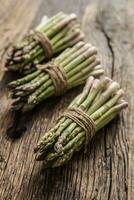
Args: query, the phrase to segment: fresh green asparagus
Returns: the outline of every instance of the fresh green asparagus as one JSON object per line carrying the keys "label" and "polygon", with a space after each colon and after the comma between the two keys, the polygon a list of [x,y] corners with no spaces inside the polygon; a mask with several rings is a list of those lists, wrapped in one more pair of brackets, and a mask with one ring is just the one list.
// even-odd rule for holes
{"label": "fresh green asparagus", "polygon": [[[64,70],[65,77],[67,82],[67,89],[70,89],[81,84],[85,83],[86,79],[91,75],[97,77],[103,74],[105,72],[104,71],[101,67],[99,59],[97,57],[97,49],[90,44],[81,41],[72,47],[67,49],[63,52],[56,58],[49,63],[53,63],[53,69],[55,66],[59,66],[59,68]],[[9,84],[9,86],[11,90],[11,95],[14,100],[13,104],[13,108],[15,109],[19,109],[21,108],[24,112],[32,109],[41,102],[45,100],[47,98],[53,95],[55,95],[55,88],[53,82],[53,81],[50,76],[50,74],[42,69],[43,65],[40,65],[40,68],[33,72],[27,75],[20,79],[13,81]]]}
{"label": "fresh green asparagus", "polygon": [[[124,101],[123,98],[124,93],[117,82],[113,81],[109,77],[105,77],[102,79],[98,79],[91,76],[88,79],[86,84],[81,94],[76,97],[70,105],[69,108],[80,109],[86,113],[93,122],[95,130],[94,133],[87,133],[93,136],[96,132],[102,128],[114,118],[123,108],[127,107],[127,102]],[[63,114],[60,119],[57,123],[54,128],[49,131],[43,136],[34,150],[36,154],[36,160],[43,160],[46,167],[57,167],[62,165],[66,163],[73,156],[74,152],[79,151],[84,145],[86,141],[86,130],[70,118]]]}
{"label": "fresh green asparagus", "polygon": [[[36,31],[31,31],[23,40],[20,44],[15,45],[11,47],[11,48],[7,53],[5,65],[6,68],[11,71],[19,71],[25,73],[29,73],[33,71],[36,67],[36,65],[48,60],[55,55],[61,52],[65,49],[72,46],[78,42],[83,40],[84,39],[84,35],[82,31],[80,29],[80,25],[78,24],[76,15],[74,14],[67,15],[62,12],[61,12],[46,21],[42,22],[35,30]],[[46,45],[46,42],[49,43],[51,54],[48,58],[47,56],[48,52],[44,52],[44,50],[42,47],[41,42],[37,40],[35,36],[35,32],[37,32],[37,31],[41,33],[43,37],[47,38],[47,40],[44,45]]]}

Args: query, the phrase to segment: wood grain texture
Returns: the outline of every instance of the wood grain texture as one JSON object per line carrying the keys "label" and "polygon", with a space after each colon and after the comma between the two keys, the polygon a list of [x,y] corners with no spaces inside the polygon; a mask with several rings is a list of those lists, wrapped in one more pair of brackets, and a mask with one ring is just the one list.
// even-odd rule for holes
{"label": "wood grain texture", "polygon": [[[134,138],[133,132],[134,116],[133,110],[134,102],[134,44],[134,4],[133,0],[126,1],[124,0],[95,0],[87,0],[83,1],[79,0],[68,1],[52,0],[22,0],[24,1],[16,0],[1,0],[0,13],[0,57],[1,61],[0,72],[1,81],[0,86],[0,172],[0,199],[5,200],[99,200],[133,200],[134,196],[134,146],[133,148]],[[86,40],[90,42],[98,47],[101,60],[107,75],[118,81],[124,89],[126,98],[129,103],[129,109],[125,111],[109,125],[97,134],[89,146],[89,151],[88,155],[84,155],[82,151],[74,156],[72,160],[65,166],[60,168],[47,170],[43,168],[42,163],[35,162],[33,152],[33,148],[45,131],[52,127],[58,117],[81,89],[81,87],[72,90],[60,98],[52,98],[43,103],[30,113],[22,116],[20,113],[12,113],[10,110],[10,101],[7,96],[7,92],[5,88],[6,83],[12,78],[11,75],[4,75],[2,63],[3,56],[12,42],[20,39],[25,35],[28,30],[36,25],[44,14],[50,16],[56,13],[61,10],[68,13],[75,12],[82,21],[82,27],[86,35]],[[6,134],[10,135],[21,136],[17,139],[9,138]],[[14,127],[10,127],[14,124]]]}

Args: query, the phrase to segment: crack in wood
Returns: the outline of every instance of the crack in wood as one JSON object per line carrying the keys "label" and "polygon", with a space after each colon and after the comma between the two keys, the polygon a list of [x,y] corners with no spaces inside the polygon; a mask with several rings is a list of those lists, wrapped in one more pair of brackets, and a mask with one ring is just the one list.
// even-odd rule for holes
{"label": "crack in wood", "polygon": [[104,27],[102,22],[98,19],[97,21],[99,25],[101,31],[104,35],[106,39],[107,43],[108,46],[111,53],[112,59],[112,67],[111,74],[111,78],[113,78],[114,74],[114,70],[115,60],[114,51],[111,43],[111,39],[108,34]]}

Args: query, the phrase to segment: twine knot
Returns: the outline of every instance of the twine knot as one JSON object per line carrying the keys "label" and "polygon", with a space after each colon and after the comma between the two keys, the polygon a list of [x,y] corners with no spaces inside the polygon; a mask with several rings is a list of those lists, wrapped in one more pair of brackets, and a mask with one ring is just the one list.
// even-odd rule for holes
{"label": "twine knot", "polygon": [[95,126],[94,121],[90,118],[88,114],[83,111],[82,109],[73,107],[69,107],[65,113],[62,115],[66,116],[71,119],[83,129],[84,129],[84,130],[86,134],[85,149],[85,153],[87,150],[87,145],[91,139],[95,134]]}
{"label": "twine knot", "polygon": [[65,93],[67,89],[68,83],[67,81],[65,72],[63,68],[59,66],[52,63],[48,63],[44,65],[38,65],[37,68],[43,71],[46,71],[49,75],[53,83],[55,91],[55,95],[58,96]]}
{"label": "twine knot", "polygon": [[48,37],[43,33],[39,31],[35,30],[30,32],[32,33],[31,34],[35,40],[39,42],[41,46],[42,47],[45,54],[46,59],[50,59],[52,57],[53,53],[53,49],[50,41]]}

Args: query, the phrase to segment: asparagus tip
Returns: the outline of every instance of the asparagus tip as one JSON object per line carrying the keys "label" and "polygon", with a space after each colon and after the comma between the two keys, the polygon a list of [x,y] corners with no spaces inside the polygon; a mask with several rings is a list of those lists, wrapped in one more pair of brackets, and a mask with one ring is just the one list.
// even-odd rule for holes
{"label": "asparagus tip", "polygon": [[77,18],[76,14],[72,13],[71,15],[70,13],[70,18],[74,19],[78,19]]}
{"label": "asparagus tip", "polygon": [[118,107],[120,107],[120,109],[124,109],[124,108],[128,107],[128,102],[127,102],[124,100],[120,100],[120,104],[117,104]]}
{"label": "asparagus tip", "polygon": [[11,81],[13,82],[8,83],[7,87],[9,88],[13,88],[16,87],[16,81]]}

